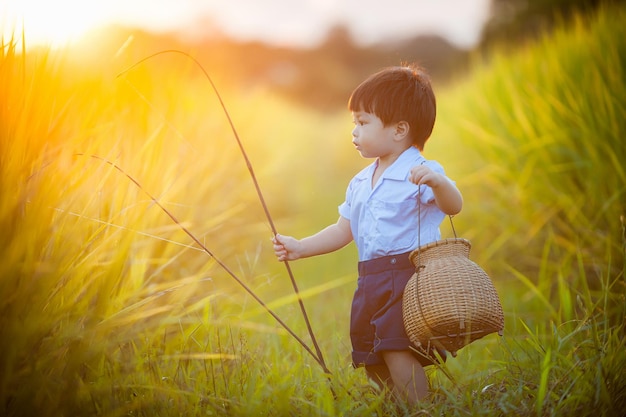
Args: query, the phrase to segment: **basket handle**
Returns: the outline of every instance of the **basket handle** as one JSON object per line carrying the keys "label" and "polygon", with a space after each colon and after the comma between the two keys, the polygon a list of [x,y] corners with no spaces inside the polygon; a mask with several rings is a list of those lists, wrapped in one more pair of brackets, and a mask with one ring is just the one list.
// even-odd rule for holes
{"label": "basket handle", "polygon": [[[421,246],[421,185],[422,184],[418,185],[418,219],[418,248],[422,247]],[[450,222],[454,238],[458,238],[453,222],[453,215],[448,215]],[[420,253],[418,251],[418,262]]]}
{"label": "basket handle", "polygon": [[[421,247],[421,184],[418,184],[418,248]],[[450,222],[453,234],[454,234],[454,239],[458,237],[452,220],[453,216],[454,215],[448,215]],[[426,160],[423,160],[420,165],[424,165],[426,162]],[[418,262],[419,260],[419,251],[418,253]]]}
{"label": "basket handle", "polygon": [[[421,247],[421,184],[418,184],[418,249]],[[425,320],[424,322],[430,331],[432,335],[439,334],[435,338],[447,337],[448,336],[440,332],[435,329]],[[417,262],[416,269],[417,279],[419,280],[420,271],[423,267],[421,263],[421,252],[423,251],[418,250],[417,256]],[[452,219],[453,215],[448,215],[454,236],[456,239],[457,237],[456,231]],[[419,292],[416,289],[416,300],[419,306],[420,310],[422,310],[419,296]],[[456,356],[456,352],[451,352],[453,356]],[[430,350],[430,340],[429,345],[426,350]],[[423,161],[422,164],[423,164],[427,161]]]}

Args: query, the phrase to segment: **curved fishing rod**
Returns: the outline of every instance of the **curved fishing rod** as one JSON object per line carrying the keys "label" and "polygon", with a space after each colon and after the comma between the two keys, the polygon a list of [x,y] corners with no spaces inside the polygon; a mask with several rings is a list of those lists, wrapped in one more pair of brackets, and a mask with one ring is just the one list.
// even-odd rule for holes
{"label": "curved fishing rod", "polygon": [[[158,55],[169,53],[178,53],[192,60],[201,70],[210,84],[220,103],[246,164],[248,170],[254,184],[257,195],[262,206],[267,220],[274,236],[278,234],[275,226],[257,180],[254,170],[228,111],[216,86],[208,73],[199,61],[191,55],[183,51],[171,49],[157,52],[142,59],[118,74],[116,78],[126,73],[142,63]],[[315,336],[295,279],[289,264],[287,260],[283,261],[287,271],[299,304],[308,332],[317,354],[316,358],[326,373],[330,373],[327,368]]]}
{"label": "curved fishing rod", "polygon": [[146,194],[151,201],[156,205],[177,225],[207,254],[222,268],[247,292],[284,328],[290,335],[296,339],[309,354],[311,354],[322,367],[326,373],[331,374],[324,362],[318,358],[308,345],[283,321],[280,318],[276,313],[272,310],[239,278],[232,271],[227,265],[220,260],[202,243],[166,208],[153,196],[136,180],[129,174],[113,162],[96,155],[90,155],[77,152],[76,156],[84,156],[97,159],[111,166],[124,175],[142,191]]}

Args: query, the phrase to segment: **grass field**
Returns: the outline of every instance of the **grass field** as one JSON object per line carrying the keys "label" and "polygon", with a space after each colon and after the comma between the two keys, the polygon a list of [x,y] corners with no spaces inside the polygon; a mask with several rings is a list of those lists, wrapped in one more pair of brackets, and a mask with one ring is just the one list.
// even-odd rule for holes
{"label": "grass field", "polygon": [[[161,54],[139,64],[122,51],[105,66],[89,66],[62,49],[17,53],[20,39],[5,40],[0,59],[0,251],[0,414],[8,416],[77,416],[300,415],[304,416],[425,415],[614,416],[626,409],[625,260],[626,194],[626,9],[616,5],[559,28],[553,35],[514,50],[495,50],[485,61],[477,58],[468,77],[438,89],[439,117],[425,156],[442,162],[465,196],[465,209],[454,220],[457,233],[473,242],[471,257],[488,271],[499,292],[506,318],[505,336],[490,335],[462,349],[443,366],[427,370],[434,394],[417,411],[395,404],[368,384],[363,373],[350,368],[348,326],[349,305],[355,285],[355,248],[291,264],[312,328],[312,338],[284,266],[274,260],[270,240],[272,233],[249,172],[218,99],[199,67],[181,53]],[[322,115],[286,102],[263,91],[220,91],[250,160],[275,225],[282,232],[301,237],[335,221],[349,178],[365,164],[350,144],[351,115],[345,110]],[[317,342],[327,373],[316,357]]]}

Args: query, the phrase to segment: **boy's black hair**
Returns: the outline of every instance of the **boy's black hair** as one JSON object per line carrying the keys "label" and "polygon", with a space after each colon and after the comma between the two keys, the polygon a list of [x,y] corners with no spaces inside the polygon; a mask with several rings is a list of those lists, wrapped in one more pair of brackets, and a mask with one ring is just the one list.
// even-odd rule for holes
{"label": "boy's black hair", "polygon": [[414,65],[387,67],[370,76],[359,85],[353,92],[349,100],[348,107],[350,111],[362,111],[374,114],[382,121],[385,126],[405,120],[410,126],[409,131],[414,146],[421,150],[432,132],[436,116],[436,101],[431,85],[430,78],[424,69]]}

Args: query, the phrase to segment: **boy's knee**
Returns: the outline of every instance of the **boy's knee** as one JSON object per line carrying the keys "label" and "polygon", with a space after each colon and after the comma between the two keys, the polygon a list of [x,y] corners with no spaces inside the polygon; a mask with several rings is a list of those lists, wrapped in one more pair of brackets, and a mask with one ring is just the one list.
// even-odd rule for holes
{"label": "boy's knee", "polygon": [[400,351],[385,351],[381,352],[384,360],[388,368],[391,368],[397,366],[405,366],[416,363],[421,369],[422,365],[420,363],[415,357],[413,353],[409,350],[402,350]]}

